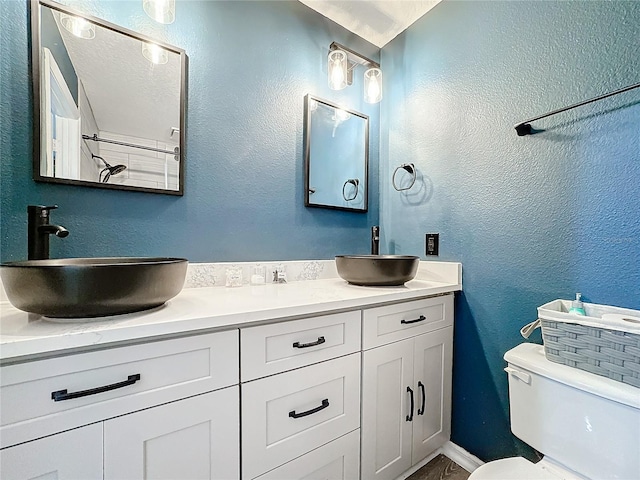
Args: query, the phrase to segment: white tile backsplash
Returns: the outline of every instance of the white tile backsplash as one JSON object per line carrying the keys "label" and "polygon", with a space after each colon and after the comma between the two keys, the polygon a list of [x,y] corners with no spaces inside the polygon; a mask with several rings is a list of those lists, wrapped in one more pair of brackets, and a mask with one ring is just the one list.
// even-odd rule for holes
{"label": "white tile backsplash", "polygon": [[[286,272],[287,282],[304,281],[323,279],[338,278],[335,260],[326,260],[280,261],[268,262],[203,263],[189,263],[185,284],[185,288],[192,288],[218,286],[225,286],[226,269],[230,267],[241,267],[243,276],[242,283],[248,285],[250,281],[250,276],[254,266],[265,266],[267,274],[266,283],[273,283],[275,270],[284,268]],[[417,272],[416,279],[426,281],[462,284],[462,264],[457,262],[421,261]]]}
{"label": "white tile backsplash", "polygon": [[265,266],[267,274],[266,283],[273,283],[274,273],[277,269],[286,269],[287,282],[334,278],[338,277],[334,260],[307,260],[305,261],[248,262],[220,263],[190,263],[188,267],[185,288],[192,288],[218,286],[225,286],[226,268],[240,267],[242,271],[242,284],[249,284],[251,272],[255,266]]}

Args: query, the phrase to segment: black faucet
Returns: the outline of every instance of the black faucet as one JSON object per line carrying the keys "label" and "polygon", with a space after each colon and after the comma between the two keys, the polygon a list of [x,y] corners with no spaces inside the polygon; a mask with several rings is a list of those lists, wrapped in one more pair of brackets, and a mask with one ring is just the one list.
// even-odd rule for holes
{"label": "black faucet", "polygon": [[27,207],[28,215],[28,260],[49,259],[49,236],[52,234],[58,237],[63,238],[69,235],[69,231],[61,226],[49,224],[49,215],[50,211],[59,207],[57,205],[51,206],[30,205]]}
{"label": "black faucet", "polygon": [[380,231],[380,227],[378,226],[373,226],[371,229],[371,254],[374,255],[379,255],[379,242],[380,238],[379,235]]}

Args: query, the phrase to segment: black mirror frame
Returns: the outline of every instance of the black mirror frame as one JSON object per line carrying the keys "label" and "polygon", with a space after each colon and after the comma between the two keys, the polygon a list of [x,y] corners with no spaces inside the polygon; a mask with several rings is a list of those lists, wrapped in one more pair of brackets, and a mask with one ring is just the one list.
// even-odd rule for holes
{"label": "black mirror frame", "polygon": [[[186,108],[188,73],[188,59],[185,50],[108,22],[104,20],[85,14],[64,5],[47,0],[30,0],[31,52],[30,60],[31,64],[33,105],[33,179],[38,182],[53,183],[104,189],[133,191],[180,196],[184,195],[186,139],[186,120],[187,112]],[[180,55],[181,69],[180,102],[180,149],[179,186],[178,190],[168,190],[144,187],[122,185],[49,177],[41,175],[40,168],[41,148],[41,137],[40,78],[41,74],[40,55],[41,44],[40,31],[40,13],[39,9],[41,5],[60,12],[83,18],[97,25],[144,42],[154,43],[166,50]]]}
{"label": "black mirror frame", "polygon": [[[308,94],[305,96],[304,109],[304,128],[303,135],[305,171],[304,188],[304,203],[305,207],[321,208],[354,212],[359,213],[368,213],[369,171],[369,117],[362,113],[351,110],[321,98]],[[314,204],[310,203],[310,149],[311,113],[309,105],[311,100],[318,102],[336,109],[343,110],[355,116],[362,118],[365,122],[365,138],[364,181],[365,185],[364,196],[364,208],[353,208],[329,205]]]}

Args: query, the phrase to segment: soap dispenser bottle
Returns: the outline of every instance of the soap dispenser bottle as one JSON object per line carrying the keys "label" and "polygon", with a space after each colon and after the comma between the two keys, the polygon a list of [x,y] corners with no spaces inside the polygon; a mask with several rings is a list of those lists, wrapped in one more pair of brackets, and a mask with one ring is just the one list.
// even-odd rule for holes
{"label": "soap dispenser bottle", "polygon": [[572,303],[569,313],[577,315],[586,316],[586,312],[585,311],[583,302],[581,300],[581,293],[576,293],[576,298]]}

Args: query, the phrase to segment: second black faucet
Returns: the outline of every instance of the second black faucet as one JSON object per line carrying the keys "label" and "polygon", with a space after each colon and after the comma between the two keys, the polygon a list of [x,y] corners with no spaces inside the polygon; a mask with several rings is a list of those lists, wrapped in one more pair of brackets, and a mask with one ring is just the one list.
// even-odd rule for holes
{"label": "second black faucet", "polygon": [[379,255],[379,242],[380,238],[379,235],[380,231],[380,227],[378,226],[373,226],[371,229],[371,254],[374,255]]}

